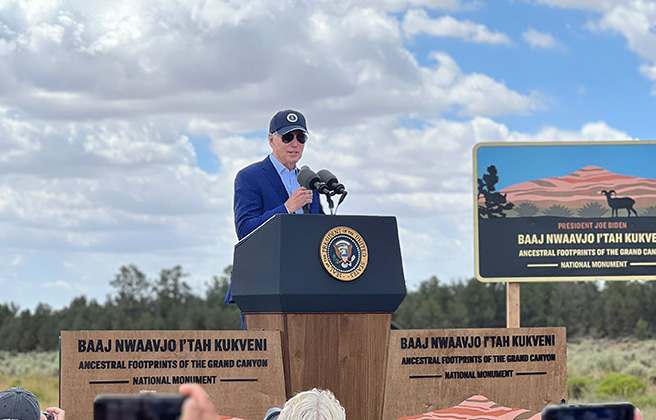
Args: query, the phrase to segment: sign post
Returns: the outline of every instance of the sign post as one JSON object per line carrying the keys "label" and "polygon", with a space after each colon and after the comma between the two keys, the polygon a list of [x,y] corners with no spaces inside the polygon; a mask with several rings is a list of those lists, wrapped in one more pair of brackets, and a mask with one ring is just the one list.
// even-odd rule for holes
{"label": "sign post", "polygon": [[520,328],[520,283],[516,282],[509,282],[506,284],[507,290],[507,328]]}

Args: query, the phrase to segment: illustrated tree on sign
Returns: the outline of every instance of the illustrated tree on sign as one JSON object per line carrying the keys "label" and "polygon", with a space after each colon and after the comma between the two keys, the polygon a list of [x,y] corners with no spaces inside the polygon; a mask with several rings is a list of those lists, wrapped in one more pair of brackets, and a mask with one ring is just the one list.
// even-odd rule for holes
{"label": "illustrated tree on sign", "polygon": [[510,210],[514,207],[513,203],[507,201],[506,194],[502,194],[496,190],[495,186],[499,180],[497,169],[493,164],[487,168],[487,172],[482,178],[478,178],[478,197],[484,196],[484,206],[479,203],[478,208],[479,217],[484,218],[490,218],[507,217],[503,210]]}

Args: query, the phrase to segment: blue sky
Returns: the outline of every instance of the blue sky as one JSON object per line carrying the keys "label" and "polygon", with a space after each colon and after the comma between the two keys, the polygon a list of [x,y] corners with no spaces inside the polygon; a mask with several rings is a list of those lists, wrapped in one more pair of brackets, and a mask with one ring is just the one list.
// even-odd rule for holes
{"label": "blue sky", "polygon": [[[489,29],[504,33],[512,40],[512,45],[491,45],[464,42],[459,38],[436,38],[427,36],[418,36],[408,47],[423,65],[431,65],[426,55],[437,48],[447,50],[464,72],[479,72],[503,81],[519,92],[536,91],[544,95],[545,108],[530,115],[506,115],[495,119],[523,131],[535,132],[544,126],[557,124],[560,128],[574,130],[589,121],[602,120],[613,126],[632,126],[632,137],[643,139],[653,139],[653,131],[647,122],[652,118],[655,108],[650,88],[652,82],[635,74],[643,60],[628,48],[625,38],[608,33],[594,34],[585,28],[588,20],[594,20],[596,14],[589,11],[558,8],[526,2],[501,2],[493,4],[487,2],[483,8],[461,14],[462,18],[486,25]],[[522,40],[522,34],[532,29],[553,36],[557,45],[549,48],[533,47]]]}
{"label": "blue sky", "polygon": [[[269,120],[280,109],[293,108],[305,113],[311,134],[300,164],[333,171],[350,192],[339,214],[392,215],[397,218],[407,286],[412,290],[432,275],[447,283],[474,277],[473,228],[473,148],[480,143],[580,142],[653,140],[656,105],[656,0],[337,0],[333,1],[121,0],[94,3],[86,0],[9,0],[0,3],[0,289],[0,301],[32,309],[39,301],[61,308],[79,294],[102,301],[113,291],[108,284],[122,265],[134,264],[153,279],[162,270],[181,264],[194,291],[202,293],[207,283],[231,263],[236,237],[232,212],[233,181],[238,170],[270,153],[266,137]],[[496,158],[503,183],[530,172],[541,178],[537,163],[522,169],[510,156]],[[630,168],[632,174],[651,174],[653,165],[646,153]],[[545,166],[564,156],[545,156]]]}
{"label": "blue sky", "polygon": [[196,165],[208,174],[214,174],[220,171],[220,163],[217,157],[211,150],[211,138],[200,135],[201,136],[188,135],[196,154]]}
{"label": "blue sky", "polygon": [[641,142],[604,144],[603,142],[592,142],[585,144],[547,144],[533,143],[520,146],[504,143],[500,143],[496,145],[482,145],[474,151],[478,178],[482,177],[487,171],[488,166],[493,165],[498,169],[499,183],[495,186],[499,190],[523,182],[553,177],[561,177],[572,173],[586,166],[598,166],[617,174],[652,179],[656,179],[656,168],[653,164],[653,160],[656,155],[656,143]]}

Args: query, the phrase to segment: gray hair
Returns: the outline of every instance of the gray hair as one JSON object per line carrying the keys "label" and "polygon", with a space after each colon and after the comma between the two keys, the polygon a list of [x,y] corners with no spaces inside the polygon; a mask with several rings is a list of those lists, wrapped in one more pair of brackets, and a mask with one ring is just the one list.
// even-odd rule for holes
{"label": "gray hair", "polygon": [[346,420],[345,410],[330,390],[313,389],[299,393],[286,402],[280,414],[279,420]]}

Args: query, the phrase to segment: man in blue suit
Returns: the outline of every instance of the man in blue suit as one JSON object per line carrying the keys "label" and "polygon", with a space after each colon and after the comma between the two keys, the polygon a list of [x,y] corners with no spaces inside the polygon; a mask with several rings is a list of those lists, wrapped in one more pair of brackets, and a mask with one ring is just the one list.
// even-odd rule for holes
{"label": "man in blue suit", "polygon": [[[240,240],[276,214],[299,213],[324,214],[317,191],[304,188],[297,182],[297,162],[301,159],[308,133],[305,117],[299,111],[286,110],[276,113],[270,122],[268,140],[273,152],[263,160],[246,167],[237,174],[235,181],[234,208],[235,227]],[[231,283],[224,301],[228,303],[233,302],[231,295]],[[242,313],[242,328],[244,328],[244,319]]]}
{"label": "man in blue suit", "polygon": [[271,119],[268,138],[272,151],[268,157],[241,170],[237,175],[235,181],[234,209],[235,223],[238,238],[241,239],[254,230],[275,214],[302,213],[323,214],[318,192],[301,187],[297,180],[298,169],[297,162],[301,159],[308,133],[305,118],[299,111],[285,110],[279,112]]}

